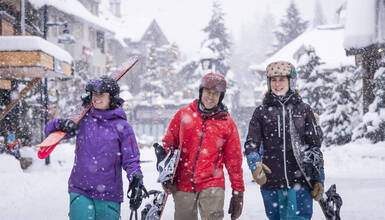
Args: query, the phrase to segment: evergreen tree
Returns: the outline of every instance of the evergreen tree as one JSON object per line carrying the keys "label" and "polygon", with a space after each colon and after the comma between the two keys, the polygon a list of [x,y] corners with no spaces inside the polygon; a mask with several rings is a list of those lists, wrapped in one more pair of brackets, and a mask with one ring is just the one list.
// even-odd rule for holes
{"label": "evergreen tree", "polygon": [[380,142],[385,140],[385,68],[380,68],[375,74],[373,82],[374,82],[374,87],[373,91],[375,96],[373,103],[369,107],[369,111],[363,116],[363,120],[361,124],[360,124],[355,131],[354,136],[355,139],[366,137],[374,143]]}
{"label": "evergreen tree", "polygon": [[176,44],[168,44],[158,47],[151,43],[146,45],[147,49],[147,54],[144,58],[146,68],[145,72],[139,75],[140,85],[140,91],[138,96],[146,100],[148,104],[152,104],[155,98],[167,98],[171,96],[178,88],[178,78],[175,72],[180,59],[179,49]]}
{"label": "evergreen tree", "polygon": [[321,63],[320,57],[316,53],[313,47],[309,46],[304,49],[305,53],[301,57],[301,61],[297,67],[298,71],[300,93],[306,103],[310,104],[314,112],[321,114],[325,111],[325,106],[328,102],[331,96],[331,90],[333,86],[333,79],[330,78],[330,73],[326,73],[322,71],[320,67]]}
{"label": "evergreen tree", "polygon": [[201,47],[203,48],[206,47],[212,50],[213,52],[218,54],[217,60],[218,62],[216,69],[219,73],[225,76],[230,69],[230,65],[231,45],[227,31],[227,30],[224,24],[224,15],[220,3],[216,1],[213,3],[212,16],[207,26],[202,30],[207,34],[206,39],[202,43]]}
{"label": "evergreen tree", "polygon": [[286,11],[286,13],[284,17],[281,21],[279,25],[278,30],[274,32],[276,40],[272,53],[270,53],[270,55],[276,52],[293,40],[301,34],[307,29],[308,23],[307,21],[303,21],[300,16],[300,14],[294,2],[292,0],[289,6]]}
{"label": "evergreen tree", "polygon": [[334,91],[326,107],[326,112],[322,116],[322,126],[324,133],[324,142],[326,146],[335,145],[342,145],[347,143],[351,141],[352,139],[353,130],[352,121],[356,118],[359,113],[359,111],[356,104],[357,100],[355,100],[356,95],[354,89],[353,73],[348,71],[343,72],[335,72],[333,73],[335,80],[333,91]]}
{"label": "evergreen tree", "polygon": [[232,57],[232,68],[233,72],[238,73],[242,73],[242,83],[247,84],[251,84],[255,85],[255,80],[250,80],[244,76],[250,74],[249,78],[253,77],[248,69],[250,65],[261,62],[267,58],[267,51],[271,51],[272,45],[272,41],[270,40],[274,38],[273,30],[275,27],[274,18],[270,11],[267,9],[264,15],[257,14],[250,23],[244,25],[241,29],[240,39],[238,41],[235,45],[235,49],[234,54]]}

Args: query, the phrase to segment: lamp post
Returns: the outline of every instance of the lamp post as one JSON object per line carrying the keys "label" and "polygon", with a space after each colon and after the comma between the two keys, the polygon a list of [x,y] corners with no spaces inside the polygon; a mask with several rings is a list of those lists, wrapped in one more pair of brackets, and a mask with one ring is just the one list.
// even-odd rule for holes
{"label": "lamp post", "polygon": [[[43,13],[43,37],[46,41],[47,40],[48,28],[50,26],[64,26],[63,34],[59,37],[58,43],[69,44],[75,43],[75,40],[73,36],[69,34],[69,31],[67,22],[56,23],[52,23],[48,22],[48,6],[44,4]],[[47,78],[44,78],[41,83],[41,89],[40,91],[42,104],[41,131],[41,140],[43,141],[45,137],[44,131],[43,127],[47,124],[48,120],[48,106],[49,102],[48,89],[48,82]],[[50,156],[48,156],[45,160],[45,164],[48,165],[50,162]]]}

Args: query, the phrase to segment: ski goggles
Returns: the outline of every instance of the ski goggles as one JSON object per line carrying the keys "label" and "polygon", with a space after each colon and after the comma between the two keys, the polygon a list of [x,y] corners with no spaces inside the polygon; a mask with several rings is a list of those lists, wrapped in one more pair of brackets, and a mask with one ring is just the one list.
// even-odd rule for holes
{"label": "ski goggles", "polygon": [[89,81],[88,82],[86,86],[86,92],[94,92],[103,93],[107,92],[107,88],[104,82],[100,79],[93,79]]}

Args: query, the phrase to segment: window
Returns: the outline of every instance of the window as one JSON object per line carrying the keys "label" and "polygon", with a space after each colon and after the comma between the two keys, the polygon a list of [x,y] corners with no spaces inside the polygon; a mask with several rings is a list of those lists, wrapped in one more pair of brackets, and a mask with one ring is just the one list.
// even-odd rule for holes
{"label": "window", "polygon": [[97,31],[96,34],[97,42],[97,46],[103,54],[105,52],[104,43],[104,33],[102,32]]}
{"label": "window", "polygon": [[91,27],[89,27],[89,34],[90,48],[96,48],[96,35],[95,30]]}
{"label": "window", "polygon": [[81,23],[76,23],[78,24],[74,25],[74,33],[77,39],[82,40],[83,40],[84,36],[83,32],[84,28],[84,25]]}

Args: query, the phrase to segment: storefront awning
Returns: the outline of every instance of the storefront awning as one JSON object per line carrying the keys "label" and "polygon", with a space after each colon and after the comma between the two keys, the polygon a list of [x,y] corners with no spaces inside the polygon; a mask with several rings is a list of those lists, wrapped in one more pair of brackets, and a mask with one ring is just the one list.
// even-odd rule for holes
{"label": "storefront awning", "polygon": [[72,70],[71,66],[72,62],[72,57],[68,52],[56,45],[40,37],[34,36],[2,36],[0,39],[0,78],[22,78],[26,77],[31,78],[69,78],[72,74]]}

